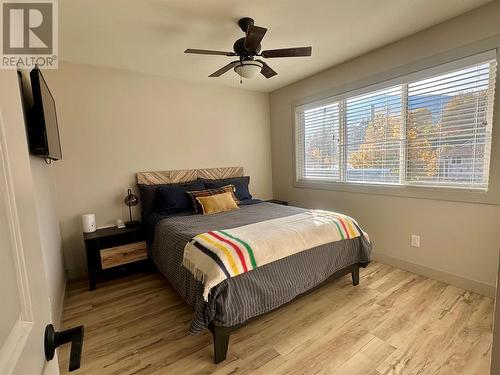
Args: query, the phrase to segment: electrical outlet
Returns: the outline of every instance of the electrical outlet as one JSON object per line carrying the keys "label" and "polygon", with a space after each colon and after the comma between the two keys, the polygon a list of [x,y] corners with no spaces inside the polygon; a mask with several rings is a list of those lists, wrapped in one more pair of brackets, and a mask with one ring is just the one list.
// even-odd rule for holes
{"label": "electrical outlet", "polygon": [[419,248],[420,246],[420,236],[418,235],[412,234],[411,237],[411,246]]}

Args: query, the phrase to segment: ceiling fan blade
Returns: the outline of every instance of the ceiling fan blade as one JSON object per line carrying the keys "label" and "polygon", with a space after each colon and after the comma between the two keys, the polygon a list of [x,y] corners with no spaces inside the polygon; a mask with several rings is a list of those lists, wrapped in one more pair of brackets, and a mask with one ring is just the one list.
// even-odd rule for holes
{"label": "ceiling fan blade", "polygon": [[244,43],[244,48],[248,51],[255,53],[259,47],[262,40],[268,29],[264,28],[250,24],[247,29],[246,35]]}
{"label": "ceiling fan blade", "polygon": [[231,56],[235,56],[237,55],[233,52],[217,51],[211,50],[195,49],[191,49],[189,48],[185,50],[184,53],[196,54],[215,55]]}
{"label": "ceiling fan blade", "polygon": [[233,68],[237,65],[240,64],[240,61],[234,61],[226,65],[210,75],[208,76],[211,77],[218,77]]}
{"label": "ceiling fan blade", "polygon": [[262,51],[261,56],[265,58],[291,57],[311,56],[312,52],[312,47],[310,46],[308,47],[301,47],[291,48],[277,49]]}
{"label": "ceiling fan blade", "polygon": [[263,61],[261,60],[256,60],[263,64],[263,66],[261,70],[261,74],[267,78],[270,78],[278,74],[276,72],[268,65]]}

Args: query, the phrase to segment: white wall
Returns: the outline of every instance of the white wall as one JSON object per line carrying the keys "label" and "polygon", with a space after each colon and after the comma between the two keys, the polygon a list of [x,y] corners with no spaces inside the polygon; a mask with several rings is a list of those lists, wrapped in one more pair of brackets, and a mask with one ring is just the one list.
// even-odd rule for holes
{"label": "white wall", "polygon": [[[294,187],[293,166],[293,132],[292,106],[296,101],[319,96],[323,93],[353,89],[358,84],[376,83],[377,77],[390,78],[394,75],[408,73],[417,67],[442,63],[448,58],[453,59],[471,52],[475,49],[500,47],[500,1],[488,5],[335,67],[271,93],[271,109],[273,184],[274,196],[300,206],[330,209],[344,212],[355,217],[370,235],[374,245],[374,258],[383,261],[493,296],[497,272],[499,240],[498,232],[499,210],[497,205],[447,201],[447,192],[429,194],[432,199],[418,199],[409,197],[388,195],[390,188],[381,194],[373,194],[373,190],[364,192],[320,190]],[[500,101],[497,100],[494,116],[494,135],[489,199],[498,203],[500,195]],[[417,249],[409,247],[411,233],[421,234],[421,247]],[[500,87],[497,80],[497,98],[500,94]]]}
{"label": "white wall", "polygon": [[34,190],[38,223],[40,230],[40,234],[46,274],[50,297],[50,305],[53,318],[55,322],[61,322],[62,309],[66,283],[66,277],[63,254],[61,234],[58,215],[56,208],[56,198],[57,192],[53,172],[53,167],[46,164],[44,160],[31,156],[30,161],[33,182],[36,187],[35,192]]}
{"label": "white wall", "polygon": [[[132,73],[127,71],[62,62],[58,71],[45,71],[44,75],[56,100],[62,145],[63,159],[54,164],[58,192],[57,196],[66,263],[70,278],[84,276],[86,264],[83,246],[80,214],[89,212],[96,213],[97,226],[114,224],[118,218],[127,219],[128,209],[122,202],[128,187],[136,188],[135,173],[141,171],[183,169],[234,166],[243,166],[246,174],[251,175],[251,192],[256,197],[266,199],[272,197],[269,109],[269,95],[263,93],[191,83],[161,77]],[[139,208],[135,208],[135,217],[139,218]]]}
{"label": "white wall", "polygon": [[[49,292],[50,305],[52,316],[55,322],[59,323],[61,319],[66,283],[66,276],[62,246],[61,233],[56,203],[56,196],[57,192],[55,184],[54,170],[54,165],[47,165],[43,159],[30,156],[30,166],[33,183],[36,188],[34,191],[34,197],[36,204],[37,217],[44,260],[47,281]],[[23,96],[25,111],[29,110],[33,103],[29,71],[22,71]]]}

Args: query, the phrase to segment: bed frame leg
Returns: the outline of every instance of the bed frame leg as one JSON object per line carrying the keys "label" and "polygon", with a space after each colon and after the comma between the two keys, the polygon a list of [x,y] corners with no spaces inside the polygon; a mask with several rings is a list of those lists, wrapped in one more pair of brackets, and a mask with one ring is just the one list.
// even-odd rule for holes
{"label": "bed frame leg", "polygon": [[223,327],[213,326],[212,331],[214,343],[214,361],[216,365],[226,359],[229,342],[230,334],[230,329]]}
{"label": "bed frame leg", "polygon": [[359,284],[359,267],[356,267],[351,273],[352,278],[352,282],[354,286],[360,285]]}

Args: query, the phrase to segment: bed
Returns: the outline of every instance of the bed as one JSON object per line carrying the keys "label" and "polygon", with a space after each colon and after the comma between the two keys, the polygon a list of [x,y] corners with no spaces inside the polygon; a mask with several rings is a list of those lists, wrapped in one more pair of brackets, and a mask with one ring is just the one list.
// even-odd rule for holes
{"label": "bed", "polygon": [[306,250],[262,266],[237,276],[226,279],[211,290],[207,301],[203,297],[203,284],[199,281],[182,265],[185,245],[196,235],[213,230],[224,230],[261,222],[266,220],[282,218],[307,211],[307,209],[264,202],[254,198],[240,202],[240,209],[211,215],[198,215],[180,214],[166,215],[155,212],[155,187],[167,184],[175,184],[202,179],[218,179],[244,176],[242,167],[176,171],[142,172],[137,174],[137,181],[142,195],[142,218],[148,238],[148,252],[151,259],[184,301],[195,309],[189,332],[195,334],[207,328],[212,332],[214,339],[215,364],[225,360],[229,344],[230,332],[250,321],[285,304],[333,279],[351,274],[353,285],[359,285],[359,267],[366,267],[370,260],[371,244],[365,236],[328,243]]}

